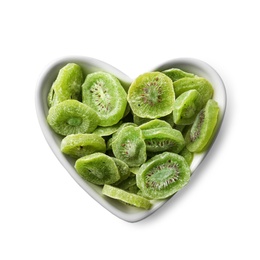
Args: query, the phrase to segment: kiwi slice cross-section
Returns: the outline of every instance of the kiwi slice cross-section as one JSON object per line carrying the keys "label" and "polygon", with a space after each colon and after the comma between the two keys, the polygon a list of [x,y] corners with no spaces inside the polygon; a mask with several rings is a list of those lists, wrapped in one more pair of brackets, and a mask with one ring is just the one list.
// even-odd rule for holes
{"label": "kiwi slice cross-section", "polygon": [[146,146],[142,135],[142,131],[137,127],[130,125],[125,127],[124,127],[113,137],[112,142],[112,150],[116,158],[117,158],[123,161],[130,167],[135,167],[139,166],[146,161],[147,156],[146,153]]}
{"label": "kiwi slice cross-section", "polygon": [[104,185],[103,189],[102,190],[103,195],[105,195],[109,197],[120,201],[126,204],[140,208],[143,208],[147,210],[151,208],[152,207],[152,203],[147,199],[143,197],[133,193],[128,192],[116,187],[114,187],[110,185]]}
{"label": "kiwi slice cross-section", "polygon": [[65,100],[71,99],[80,100],[81,100],[81,86],[84,80],[83,72],[80,66],[74,63],[69,63],[60,69],[58,75],[56,79],[53,83],[49,92],[48,95],[47,102],[48,100],[48,106],[51,107]]}
{"label": "kiwi slice cross-section", "polygon": [[150,152],[157,152],[155,153],[167,151],[178,153],[183,149],[185,145],[185,141],[183,136],[181,132],[175,129],[164,127],[160,127],[162,128],[157,128],[153,129],[145,130],[142,131],[146,146],[146,150]]}
{"label": "kiwi slice cross-section", "polygon": [[201,96],[197,90],[196,89],[192,89],[183,93],[175,100],[174,107],[173,111],[174,123],[178,125],[188,125],[193,123],[199,111],[201,110],[202,106],[201,100]]}
{"label": "kiwi slice cross-section", "polygon": [[196,75],[185,71],[177,68],[170,68],[172,69],[168,69],[161,72],[163,73],[169,77],[170,77],[173,82],[177,80],[185,77],[189,77],[191,78],[196,77]]}
{"label": "kiwi slice cross-section", "polygon": [[189,182],[191,173],[190,168],[186,160],[181,156],[177,154],[168,152],[163,153],[153,157],[141,166],[136,176],[137,185],[141,191],[144,196],[153,199],[164,199],[169,197],[181,189]]}
{"label": "kiwi slice cross-section", "polygon": [[123,87],[120,82],[115,76],[111,74],[106,72],[100,71],[88,74],[82,86],[82,102],[88,105],[96,111],[100,118],[99,126],[111,126],[118,123],[124,116],[127,105],[126,93]]}
{"label": "kiwi slice cross-section", "polygon": [[212,98],[214,90],[210,82],[206,79],[202,77],[195,77],[193,78],[185,77],[183,78],[182,78],[173,82],[174,91],[175,91],[176,98],[180,96],[183,93],[189,90],[194,89],[198,91],[201,96],[201,103],[202,107],[204,107],[207,101]]}
{"label": "kiwi slice cross-section", "polygon": [[148,72],[139,76],[134,80],[130,86],[128,93],[127,99],[132,110],[135,115],[142,118],[149,118],[153,119],[165,116],[172,112],[175,98],[175,93],[174,93],[172,80],[164,74],[160,72]]}
{"label": "kiwi slice cross-section", "polygon": [[65,136],[70,134],[85,133],[89,133],[93,132],[96,128],[100,120],[97,114],[93,109],[86,105],[76,100],[65,100],[50,108],[47,118],[47,121],[54,131],[59,134]]}
{"label": "kiwi slice cross-section", "polygon": [[106,151],[106,144],[104,139],[98,135],[94,134],[84,134],[78,133],[80,134],[73,134],[69,135],[62,139],[60,148],[63,153],[75,158],[83,157],[83,156],[91,154],[96,152],[100,152],[105,153]]}
{"label": "kiwi slice cross-section", "polygon": [[120,179],[120,175],[117,168],[116,164],[113,159],[109,156],[105,154],[97,152],[90,155],[87,155],[76,160],[75,164],[75,168],[77,172],[83,179],[88,181],[94,184],[99,185],[110,184],[114,183]]}
{"label": "kiwi slice cross-section", "polygon": [[219,108],[218,104],[215,100],[211,99],[209,99],[205,107],[199,112],[192,126],[185,136],[185,141],[186,139],[187,144],[186,146],[189,151],[198,153],[204,151],[209,143],[213,135],[215,127],[216,127],[218,118],[219,110]]}

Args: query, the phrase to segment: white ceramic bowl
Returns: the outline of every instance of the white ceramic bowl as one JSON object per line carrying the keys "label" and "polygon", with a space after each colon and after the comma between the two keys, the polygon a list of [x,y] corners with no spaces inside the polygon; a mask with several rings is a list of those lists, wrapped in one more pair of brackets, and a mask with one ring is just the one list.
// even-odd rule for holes
{"label": "white ceramic bowl", "polygon": [[[48,113],[47,98],[48,92],[60,69],[69,62],[74,62],[80,65],[86,74],[96,71],[105,71],[113,74],[120,80],[123,85],[131,85],[132,79],[122,72],[109,64],[93,58],[82,56],[84,57],[68,57],[55,61],[48,67],[39,80],[36,90],[36,110],[40,126],[47,141],[54,154],[72,177],[88,194],[105,208],[118,217],[126,221],[131,222],[139,221],[147,217],[164,205],[167,200],[156,202],[151,210],[145,210],[125,205],[115,200],[103,196],[101,192],[102,188],[85,181],[78,175],[74,168],[74,160],[61,153],[60,148],[61,137],[54,133],[47,123],[46,118]],[[145,71],[141,71],[140,74],[150,71],[159,71],[169,69],[174,67],[179,68],[184,70],[206,78],[211,82],[214,88],[214,99],[218,102],[220,109],[218,124],[215,132],[215,136],[211,144],[206,152],[194,156],[194,159],[191,165],[192,175],[205,157],[214,143],[215,140],[218,134],[223,120],[226,107],[226,91],[223,81],[215,70],[205,62],[196,59],[186,58],[179,58],[170,60],[154,68],[149,68]]]}

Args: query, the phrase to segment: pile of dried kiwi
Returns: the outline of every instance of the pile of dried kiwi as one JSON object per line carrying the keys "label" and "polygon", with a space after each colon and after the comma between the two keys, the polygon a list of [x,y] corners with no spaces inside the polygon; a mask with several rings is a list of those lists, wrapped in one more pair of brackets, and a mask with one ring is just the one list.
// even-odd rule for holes
{"label": "pile of dried kiwi", "polygon": [[126,90],[115,76],[107,72],[99,71],[84,75],[82,68],[77,64],[68,62],[59,72],[50,89],[47,100],[49,108],[47,121],[50,126],[62,139],[60,146],[63,153],[75,159],[75,168],[77,172],[84,180],[102,186],[102,194],[132,206],[148,209],[152,207],[154,201],[165,199],[171,196],[187,184],[191,174],[190,167],[194,154],[205,150],[213,137],[218,118],[219,106],[213,98],[213,88],[210,82],[204,78],[176,68],[169,69],[161,72],[157,71],[144,73],[136,78]]}

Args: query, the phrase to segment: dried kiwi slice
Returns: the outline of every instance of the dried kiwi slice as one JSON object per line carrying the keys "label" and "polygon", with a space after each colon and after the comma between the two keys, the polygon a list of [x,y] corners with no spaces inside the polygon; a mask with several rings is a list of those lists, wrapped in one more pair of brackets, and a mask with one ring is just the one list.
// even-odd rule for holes
{"label": "dried kiwi slice", "polygon": [[168,152],[163,153],[155,156],[142,165],[136,176],[137,185],[141,191],[144,196],[153,199],[164,199],[169,197],[181,189],[189,182],[191,173],[189,165],[183,157],[177,154]]}
{"label": "dried kiwi slice", "polygon": [[183,93],[175,100],[174,107],[173,111],[174,123],[178,125],[188,125],[193,123],[199,111],[201,110],[202,106],[201,100],[201,96],[197,90],[193,89]]}
{"label": "dried kiwi slice", "polygon": [[218,104],[215,100],[211,99],[209,99],[205,107],[200,111],[195,120],[191,128],[187,133],[185,137],[187,144],[186,146],[189,151],[194,152],[202,152],[206,148],[209,143],[211,138],[212,138],[214,130],[216,126],[218,118],[219,108]]}
{"label": "dried kiwi slice", "polygon": [[105,127],[99,126],[95,129],[93,133],[98,135],[104,137],[110,136],[117,131],[120,126],[121,126],[122,122],[120,120],[120,122],[114,125]]}
{"label": "dried kiwi slice", "polygon": [[172,129],[171,125],[167,122],[163,120],[159,119],[154,119],[150,121],[142,124],[138,127],[142,130],[147,130],[152,129],[165,127],[171,129]]}
{"label": "dried kiwi slice", "polygon": [[119,180],[120,179],[120,175],[117,168],[116,164],[113,159],[109,156],[105,154],[101,153],[94,153],[90,155],[87,155],[78,159],[77,160],[75,164],[75,168],[78,174],[85,180],[97,185],[112,184]]}
{"label": "dried kiwi slice", "polygon": [[169,77],[164,74],[160,72],[148,72],[139,76],[134,80],[130,86],[128,93],[127,99],[132,110],[135,115],[142,118],[149,118],[153,119],[165,116],[171,113],[173,109],[174,99],[175,101],[175,95],[173,89],[173,85],[172,81]]}
{"label": "dried kiwi slice", "polygon": [[135,167],[139,166],[146,161],[147,156],[146,155],[146,146],[142,135],[142,131],[138,128],[140,127],[131,126],[132,125],[124,127],[116,134],[116,137],[113,137],[112,144],[112,150],[116,158],[117,158],[125,162],[130,167]]}
{"label": "dried kiwi slice", "polygon": [[102,193],[107,196],[111,198],[116,199],[123,202],[128,204],[139,208],[143,208],[147,210],[151,208],[152,207],[152,203],[147,199],[133,193],[128,192],[116,187],[114,187],[110,185],[104,185],[103,190],[102,188]]}
{"label": "dried kiwi slice", "polygon": [[86,79],[82,86],[82,102],[88,105],[96,111],[100,118],[99,126],[111,126],[118,123],[124,116],[127,105],[126,93],[119,80],[113,75],[109,73],[99,71],[87,75]]}
{"label": "dried kiwi slice", "polygon": [[112,185],[117,185],[121,183],[126,180],[129,176],[130,174],[130,170],[127,164],[121,160],[113,157],[111,157],[114,161],[118,169],[119,175],[120,175],[120,179],[115,183]]}
{"label": "dried kiwi slice", "polygon": [[212,98],[213,94],[213,88],[210,82],[204,78],[202,77],[193,77],[195,78],[184,77],[174,82],[173,85],[176,97],[176,98],[186,91],[193,89],[197,90],[200,93],[201,97],[201,103],[202,107],[204,107],[207,101]]}
{"label": "dried kiwi slice", "polygon": [[51,107],[47,117],[47,121],[54,131],[59,134],[65,136],[70,134],[85,133],[89,133],[93,132],[96,128],[100,120],[96,112],[88,106],[76,100],[66,100],[56,105]]}
{"label": "dried kiwi slice", "polygon": [[146,150],[150,152],[155,152],[155,153],[167,151],[171,152],[178,153],[183,149],[185,145],[185,141],[183,136],[181,132],[175,129],[170,128],[166,127],[162,127],[160,128],[150,129],[146,130],[142,130],[143,136],[146,146]]}
{"label": "dried kiwi slice", "polygon": [[75,158],[83,157],[83,156],[91,154],[96,152],[100,152],[105,153],[106,151],[106,144],[104,139],[98,135],[94,134],[83,134],[79,133],[81,134],[73,134],[69,135],[62,139],[60,148],[63,153]]}
{"label": "dried kiwi slice", "polygon": [[55,81],[54,81],[48,94],[48,106],[51,107],[65,100],[71,99],[80,100],[81,100],[81,86],[84,80],[83,72],[81,68],[78,64],[72,63],[68,63],[68,64],[61,68]]}
{"label": "dried kiwi slice", "polygon": [[177,80],[185,77],[188,77],[192,78],[197,76],[193,74],[177,68],[170,68],[172,69],[168,69],[161,72],[163,73],[169,77],[170,77],[173,82]]}

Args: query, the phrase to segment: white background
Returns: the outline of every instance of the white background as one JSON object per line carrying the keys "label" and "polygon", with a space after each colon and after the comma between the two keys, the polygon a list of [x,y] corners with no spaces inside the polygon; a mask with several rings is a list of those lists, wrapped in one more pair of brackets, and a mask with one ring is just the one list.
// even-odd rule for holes
{"label": "white background", "polygon": [[[260,18],[258,1],[163,1],[93,1],[24,1],[2,1],[0,5],[0,90],[0,143],[1,157],[0,190],[0,259],[143,259],[260,259],[260,219],[259,206],[260,202],[259,137],[260,42],[259,31]],[[38,123],[35,110],[35,90],[38,79],[49,63],[59,58],[72,55],[84,55],[102,60],[118,68],[133,78],[167,60],[182,57],[191,57],[204,60],[216,69],[225,83],[228,97],[228,104],[223,126],[214,147],[189,184],[161,209],[146,219],[136,223],[129,223],[117,218],[98,204],[78,186],[52,153],[43,136]]]}

